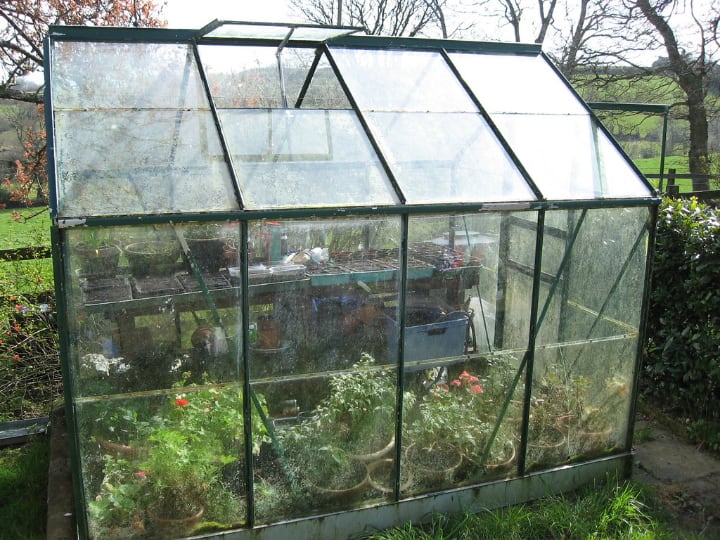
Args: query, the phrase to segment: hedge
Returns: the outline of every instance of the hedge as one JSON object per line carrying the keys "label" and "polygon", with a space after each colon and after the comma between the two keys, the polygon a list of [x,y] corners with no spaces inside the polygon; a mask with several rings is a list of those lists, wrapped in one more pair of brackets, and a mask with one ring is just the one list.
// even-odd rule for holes
{"label": "hedge", "polygon": [[693,199],[685,200],[665,199],[659,209],[656,248],[652,276],[647,334],[648,339],[644,365],[642,385],[643,392],[675,411],[694,419],[706,419],[716,421],[720,416],[720,227],[716,210]]}

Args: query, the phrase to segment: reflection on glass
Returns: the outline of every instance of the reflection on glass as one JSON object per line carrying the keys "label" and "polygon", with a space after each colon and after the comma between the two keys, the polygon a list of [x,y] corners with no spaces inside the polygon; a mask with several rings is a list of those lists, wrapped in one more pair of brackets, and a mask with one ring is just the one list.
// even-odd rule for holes
{"label": "reflection on glass", "polygon": [[485,110],[490,113],[561,114],[588,115],[587,110],[570,89],[541,55],[503,55],[464,53],[451,53],[450,58]]}
{"label": "reflection on glass", "polygon": [[490,201],[527,201],[535,198],[526,182],[483,118],[478,113],[416,113],[410,114],[373,112],[367,114],[368,123],[388,160],[391,169],[409,203]]}
{"label": "reflection on glass", "polygon": [[220,117],[233,159],[244,201],[248,208],[279,207],[298,207],[353,206],[371,204],[393,204],[396,198],[386,174],[370,145],[354,111],[316,111],[295,109],[254,111],[228,110],[220,111]]}
{"label": "reflection on glass", "polygon": [[70,306],[75,315],[72,322],[75,338],[71,346],[77,367],[77,395],[100,395],[168,388],[182,380],[195,383],[233,381],[239,378],[238,346],[241,342],[239,311],[239,289],[232,286],[229,271],[238,262],[239,228],[230,224],[214,223],[204,225],[110,228],[88,228],[67,231],[68,277],[73,299]]}
{"label": "reflection on glass", "polygon": [[58,163],[59,213],[64,216],[113,215],[230,210],[238,208],[227,164],[223,161],[217,132],[212,124],[209,112],[172,112],[165,110],[149,111],[115,111],[111,112],[79,111],[55,112],[57,135],[55,141]]}
{"label": "reflection on glass", "polygon": [[605,197],[619,198],[628,197],[645,197],[650,195],[639,176],[590,117],[568,116],[514,115],[496,115],[493,119],[541,192],[549,199],[593,199]]}
{"label": "reflection on glass", "polygon": [[52,96],[54,109],[140,109],[157,108],[161,109],[204,108],[208,106],[190,44],[130,43],[97,43],[70,41],[55,41],[53,45],[52,64]]}
{"label": "reflection on glass", "polygon": [[361,110],[376,111],[411,112],[476,112],[477,109],[454,75],[439,52],[420,51],[337,49],[331,47],[331,54],[336,61],[340,71]]}

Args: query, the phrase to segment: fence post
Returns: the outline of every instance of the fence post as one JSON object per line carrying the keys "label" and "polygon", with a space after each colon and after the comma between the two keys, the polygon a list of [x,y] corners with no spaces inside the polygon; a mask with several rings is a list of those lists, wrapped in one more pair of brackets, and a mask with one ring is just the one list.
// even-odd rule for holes
{"label": "fence post", "polygon": [[668,170],[667,181],[667,189],[666,194],[671,197],[675,197],[679,196],[679,186],[675,185],[676,173],[676,169],[671,168]]}

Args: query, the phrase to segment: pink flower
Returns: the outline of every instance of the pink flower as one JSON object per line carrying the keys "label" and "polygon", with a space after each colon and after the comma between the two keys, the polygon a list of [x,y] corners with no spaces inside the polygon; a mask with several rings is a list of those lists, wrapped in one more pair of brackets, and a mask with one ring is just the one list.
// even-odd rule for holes
{"label": "pink flower", "polygon": [[470,376],[468,379],[467,383],[476,383],[479,381],[478,377],[474,376]]}
{"label": "pink flower", "polygon": [[465,379],[471,377],[471,376],[467,371],[463,371],[460,375],[459,378],[461,379]]}
{"label": "pink flower", "polygon": [[141,470],[136,472],[135,471],[135,476],[142,479],[145,479],[147,475],[146,471]]}
{"label": "pink flower", "polygon": [[454,379],[450,384],[457,387],[461,386],[462,383],[461,382],[459,379]]}
{"label": "pink flower", "polygon": [[15,354],[12,359],[13,359],[14,362],[18,362],[20,358],[19,354]]}
{"label": "pink flower", "polygon": [[185,407],[189,405],[189,401],[187,399],[183,398],[177,398],[175,402],[176,405],[181,407]]}
{"label": "pink flower", "polygon": [[473,394],[480,394],[484,392],[484,389],[478,384],[473,384],[470,388],[470,393]]}

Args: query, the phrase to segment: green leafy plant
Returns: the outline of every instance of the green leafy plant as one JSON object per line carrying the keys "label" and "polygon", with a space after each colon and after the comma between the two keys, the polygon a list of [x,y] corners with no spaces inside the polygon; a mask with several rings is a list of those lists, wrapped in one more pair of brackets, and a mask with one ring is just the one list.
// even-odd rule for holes
{"label": "green leafy plant", "polygon": [[720,364],[717,353],[720,346],[720,289],[716,286],[720,279],[720,223],[716,210],[693,199],[675,201],[666,198],[659,209],[655,252],[647,332],[648,337],[642,382],[643,392],[684,415],[696,419],[717,420],[720,416]]}
{"label": "green leafy plant", "polygon": [[[144,447],[142,452],[125,453],[105,452],[103,481],[99,492],[90,505],[93,526],[106,532],[112,528],[141,529],[159,518],[203,515],[209,519],[230,521],[239,517],[243,509],[240,501],[229,505],[226,501],[236,499],[237,495],[225,482],[222,471],[226,465],[243,460],[243,393],[239,386],[214,387],[180,386],[154,411],[144,410],[140,413],[131,406],[121,408],[108,416],[107,420],[119,419],[122,423],[115,428],[124,432]],[[257,409],[253,415],[253,450],[258,455],[262,443],[270,439]],[[265,408],[264,396],[256,395],[258,406]]]}

